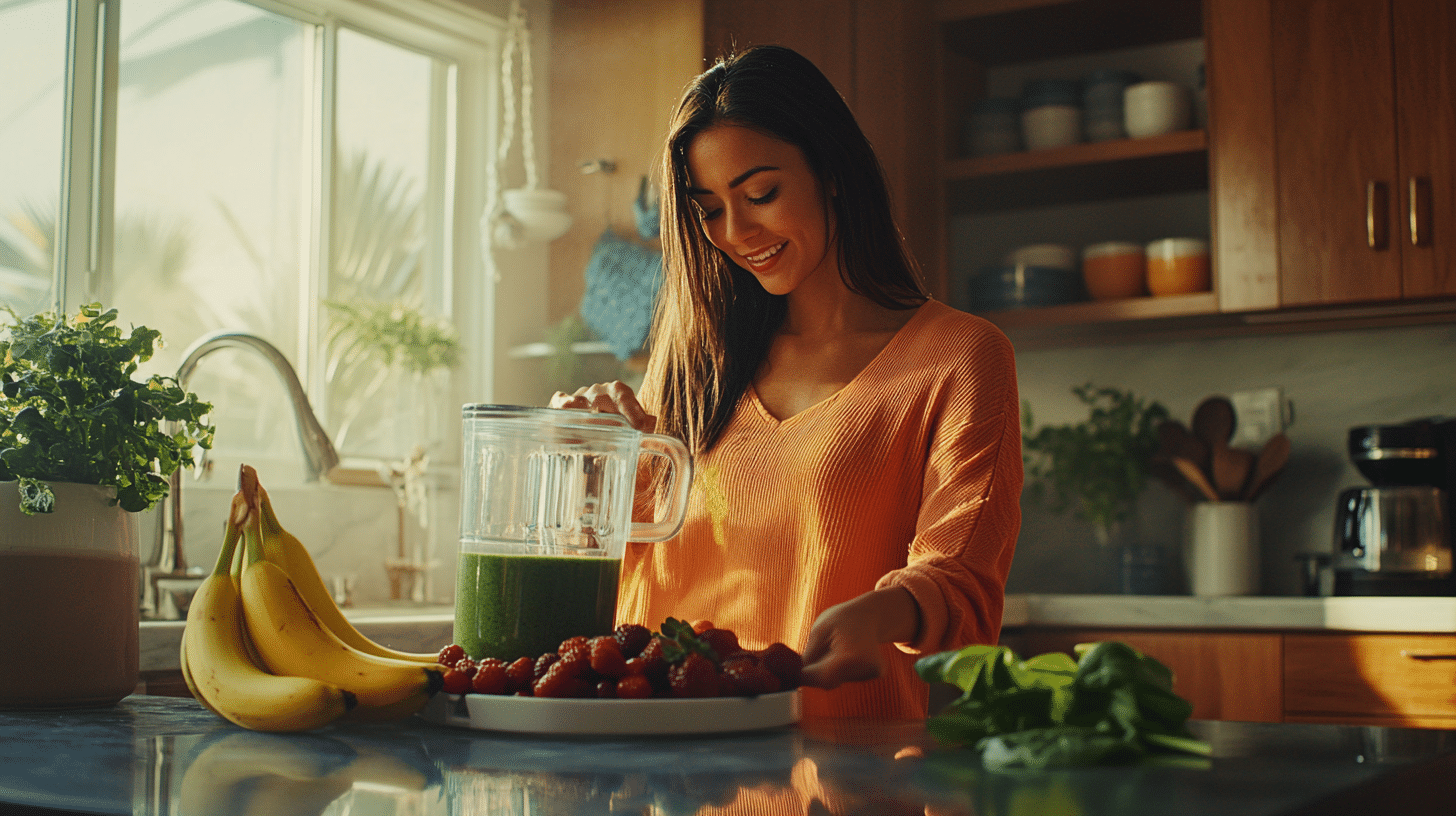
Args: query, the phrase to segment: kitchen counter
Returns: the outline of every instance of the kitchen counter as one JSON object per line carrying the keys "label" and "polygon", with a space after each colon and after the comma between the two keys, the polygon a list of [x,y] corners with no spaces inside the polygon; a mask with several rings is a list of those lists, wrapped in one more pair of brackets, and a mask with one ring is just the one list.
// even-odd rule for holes
{"label": "kitchen counter", "polygon": [[969,816],[977,813],[1261,816],[1399,812],[1406,816],[1450,813],[1449,781],[1456,773],[1456,732],[1322,725],[1193,722],[1192,729],[1214,747],[1211,760],[1014,774],[984,773],[966,751],[936,748],[920,722],[821,721],[757,732],[702,737],[600,738],[511,735],[434,725],[415,719],[398,723],[337,725],[302,735],[272,735],[239,730],[187,699],[132,696],[113,707],[74,711],[0,712],[0,812],[41,807],[47,812],[193,816],[349,813],[359,816],[417,814],[798,813]]}
{"label": "kitchen counter", "polygon": [[1032,626],[1070,626],[1152,628],[1279,630],[1318,630],[1371,632],[1456,633],[1456,598],[1420,597],[1305,597],[1279,596],[1216,597],[1112,595],[1009,595],[1003,615],[1003,628],[1011,629]]}
{"label": "kitchen counter", "polygon": [[[1003,629],[1012,630],[1034,626],[1070,626],[1197,629],[1300,630],[1439,633],[1456,633],[1456,598],[1336,597],[1246,597],[1202,598],[1187,596],[1096,595],[1023,595],[1008,595],[1003,613]],[[454,609],[447,606],[350,609],[345,612],[365,634],[389,646],[406,651],[435,652],[451,641]],[[140,628],[140,667],[142,671],[175,671],[183,621],[143,621]]]}

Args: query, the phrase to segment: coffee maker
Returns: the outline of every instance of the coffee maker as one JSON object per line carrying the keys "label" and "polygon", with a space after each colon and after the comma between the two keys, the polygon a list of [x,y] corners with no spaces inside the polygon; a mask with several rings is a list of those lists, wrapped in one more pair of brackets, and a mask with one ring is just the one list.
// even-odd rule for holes
{"label": "coffee maker", "polygon": [[1427,418],[1394,425],[1357,426],[1349,430],[1347,449],[1352,461],[1372,485],[1345,489],[1338,498],[1335,518],[1334,595],[1456,596],[1456,573],[1453,569],[1453,536],[1456,532],[1456,419]]}

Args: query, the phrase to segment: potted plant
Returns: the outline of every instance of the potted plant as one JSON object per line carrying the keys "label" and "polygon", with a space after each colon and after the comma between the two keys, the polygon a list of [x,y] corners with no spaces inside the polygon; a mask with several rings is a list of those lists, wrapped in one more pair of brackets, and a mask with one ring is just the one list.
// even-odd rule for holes
{"label": "potted plant", "polygon": [[1089,409],[1089,417],[1080,423],[1035,429],[1030,404],[1023,407],[1023,451],[1027,486],[1033,498],[1040,499],[1050,492],[1051,508],[1059,513],[1071,505],[1076,515],[1091,523],[1098,542],[1105,545],[1112,539],[1114,530],[1129,517],[1149,478],[1150,463],[1159,446],[1158,425],[1169,416],[1165,407],[1156,401],[1146,401],[1127,392],[1088,383],[1071,389]]}
{"label": "potted plant", "polygon": [[[0,329],[0,561],[7,589],[0,612],[0,643],[6,644],[6,658],[0,671],[0,708],[107,705],[130,693],[137,685],[139,577],[136,513],[150,508],[166,496],[171,472],[192,464],[194,447],[210,448],[214,429],[202,421],[212,406],[185,392],[174,379],[155,375],[140,382],[134,378],[139,363],[150,358],[161,335],[145,327],[134,327],[128,337],[115,324],[116,312],[90,303],[72,317],[49,312],[22,319],[11,313],[12,323]],[[64,673],[35,672],[33,666],[51,659],[60,650],[73,663]]]}

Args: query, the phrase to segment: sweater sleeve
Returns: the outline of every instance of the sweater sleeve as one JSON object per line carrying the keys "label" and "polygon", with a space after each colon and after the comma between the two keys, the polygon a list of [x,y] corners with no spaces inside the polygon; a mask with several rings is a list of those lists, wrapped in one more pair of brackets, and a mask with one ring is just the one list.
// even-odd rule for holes
{"label": "sweater sleeve", "polygon": [[876,587],[902,586],[912,594],[921,612],[920,629],[914,641],[897,645],[908,653],[931,653],[974,643],[995,643],[999,636],[1006,581],[1020,525],[1020,495],[1023,481],[1018,396],[1013,351],[1005,336],[987,323],[967,339],[958,376],[950,377],[925,405],[929,437],[920,508],[905,567],[884,575]]}

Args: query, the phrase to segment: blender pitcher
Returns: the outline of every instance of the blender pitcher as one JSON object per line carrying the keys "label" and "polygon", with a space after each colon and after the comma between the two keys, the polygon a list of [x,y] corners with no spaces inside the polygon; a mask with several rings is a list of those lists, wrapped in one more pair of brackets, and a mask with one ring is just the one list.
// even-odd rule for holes
{"label": "blender pitcher", "polygon": [[[473,658],[494,657],[506,661],[553,652],[566,637],[612,634],[620,566],[627,541],[662,541],[676,534],[682,525],[691,475],[691,460],[685,445],[674,437],[638,432],[621,415],[572,409],[472,404],[463,407],[463,431],[461,532],[456,581],[454,640]],[[665,458],[666,513],[656,522],[632,523],[640,455]]]}

